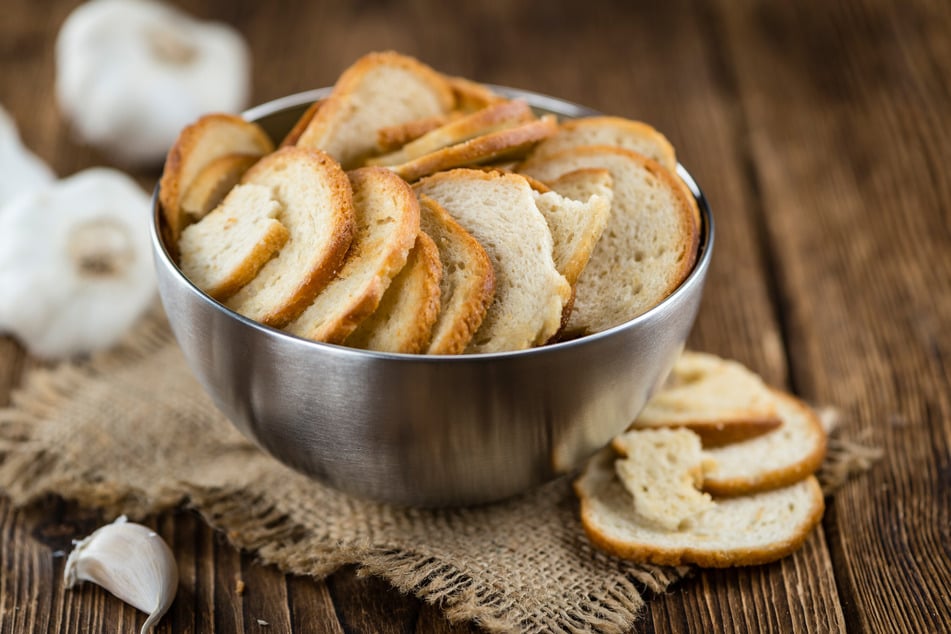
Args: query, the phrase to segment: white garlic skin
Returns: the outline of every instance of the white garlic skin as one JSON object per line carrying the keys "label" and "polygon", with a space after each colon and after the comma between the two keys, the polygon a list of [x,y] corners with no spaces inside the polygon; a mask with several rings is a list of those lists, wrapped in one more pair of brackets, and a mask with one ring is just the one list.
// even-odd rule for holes
{"label": "white garlic skin", "polygon": [[93,0],[80,4],[67,18],[58,35],[56,45],[56,94],[58,105],[82,141],[97,147],[123,166],[139,167],[159,164],[183,127],[207,112],[239,112],[247,106],[250,89],[250,49],[238,31],[224,23],[199,21],[170,4],[153,0]]}
{"label": "white garlic skin", "polygon": [[173,553],[163,539],[150,528],[127,521],[126,516],[121,516],[114,523],[103,526],[84,539],[77,542],[66,563],[64,576],[66,587],[70,588],[82,581],[90,581],[104,588],[118,598],[149,615],[140,632],[144,634],[159,621],[171,605],[178,588],[178,570]]}
{"label": "white garlic skin", "polygon": [[22,193],[48,185],[55,180],[55,174],[46,164],[23,145],[13,118],[0,105],[0,206]]}
{"label": "white garlic skin", "polygon": [[128,176],[116,170],[93,167],[39,189],[20,194],[0,209],[0,332],[15,335],[33,355],[52,360],[69,358],[114,346],[155,300],[157,287],[149,237],[150,197]]}

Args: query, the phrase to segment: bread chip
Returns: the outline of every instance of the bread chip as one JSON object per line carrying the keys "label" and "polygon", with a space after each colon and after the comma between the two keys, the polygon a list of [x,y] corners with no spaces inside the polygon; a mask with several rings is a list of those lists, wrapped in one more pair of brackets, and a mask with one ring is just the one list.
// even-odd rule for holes
{"label": "bread chip", "polygon": [[443,115],[451,111],[455,100],[452,91],[444,77],[415,59],[390,51],[379,53],[371,53],[359,59],[340,76],[331,94],[318,110],[298,140],[298,146],[320,149],[331,155],[347,169],[357,166],[376,150],[379,130],[427,117]]}
{"label": "bread chip", "polygon": [[393,152],[414,141],[422,136],[447,124],[463,116],[463,112],[456,111],[446,114],[427,117],[379,129],[377,133],[377,151],[382,154]]}
{"label": "bread chip", "polygon": [[697,255],[699,232],[689,203],[678,180],[659,164],[631,151],[605,146],[571,148],[555,154],[527,160],[518,170],[546,182],[554,180],[566,173],[585,168],[608,169],[614,184],[610,220],[575,288],[576,297],[567,330],[572,335],[598,332],[627,321],[655,306],[679,286],[692,269]]}
{"label": "bread chip", "polygon": [[713,447],[746,440],[773,431],[782,424],[777,409],[777,402],[772,392],[763,382],[761,378],[737,362],[722,359],[714,355],[686,351],[677,359],[666,386],[651,399],[633,424],[631,428],[681,427],[688,428],[700,436],[705,447]]}
{"label": "bread chip", "polygon": [[825,456],[827,444],[827,435],[814,411],[799,399],[777,390],[771,390],[782,425],[773,431],[749,440],[706,450],[705,454],[714,461],[715,465],[705,473],[703,489],[715,495],[726,496],[740,495],[782,487],[800,480],[818,470]]}
{"label": "bread chip", "polygon": [[262,159],[243,176],[242,183],[269,187],[283,207],[281,221],[289,233],[289,240],[277,257],[269,261],[251,281],[226,302],[227,307],[264,324],[279,327],[298,316],[333,277],[348,250],[353,233],[354,213],[351,189],[346,176],[335,161],[322,152],[287,146]]}
{"label": "bread chip", "polygon": [[251,184],[235,186],[218,207],[198,222],[185,228],[180,239],[181,269],[188,279],[213,298],[223,300],[233,295],[251,280],[288,240],[289,233],[277,218],[283,213],[283,206],[274,198],[271,188]]}
{"label": "bread chip", "polygon": [[452,90],[455,100],[455,108],[467,112],[472,112],[486,107],[506,99],[484,85],[462,77],[450,76],[446,78]]}
{"label": "bread chip", "polygon": [[416,193],[428,195],[441,206],[468,232],[482,244],[492,263],[495,274],[496,289],[494,299],[480,328],[467,348],[467,352],[490,352],[519,350],[546,342],[559,327],[562,308],[570,296],[570,286],[553,264],[551,232],[535,204],[532,190],[526,180],[515,174],[503,174],[467,169],[458,169],[433,175],[416,184]]}
{"label": "bread chip", "polygon": [[593,544],[614,555],[637,562],[664,565],[696,564],[705,567],[724,567],[763,564],[778,560],[798,549],[821,519],[824,509],[823,497],[817,481],[811,476],[787,487],[753,495],[715,500],[715,506],[689,519],[680,530],[673,531],[644,524],[635,513],[631,495],[618,479],[613,464],[615,457],[612,451],[604,450],[592,459],[573,486],[581,501],[581,517],[584,530]]}
{"label": "bread chip", "polygon": [[672,172],[676,171],[677,162],[674,149],[664,135],[646,123],[613,116],[592,117],[572,119],[562,122],[557,133],[537,146],[533,151],[532,158],[556,154],[570,148],[586,146],[611,146],[633,151],[657,162]]}
{"label": "bread chip", "polygon": [[234,115],[226,114],[209,114],[183,129],[175,143],[168,153],[160,182],[159,199],[171,242],[168,246],[174,250],[182,230],[189,222],[181,206],[183,196],[200,172],[213,161],[223,156],[241,154],[252,156],[262,156],[274,150],[273,143],[261,127]]}
{"label": "bread chip", "polygon": [[411,182],[428,175],[458,167],[475,165],[524,153],[539,141],[551,135],[557,127],[554,116],[546,115],[539,119],[477,137],[424,155],[416,159],[390,167],[398,174],[407,181]]}
{"label": "bread chip", "polygon": [[627,432],[613,439],[612,446],[622,457],[615,460],[615,470],[618,478],[631,495],[635,512],[641,524],[672,531],[681,529],[689,519],[713,507],[711,496],[698,490],[703,484],[705,461],[699,437],[689,430],[656,429]]}
{"label": "bread chip", "polygon": [[293,146],[297,144],[301,136],[310,124],[316,114],[326,101],[322,99],[316,101],[309,106],[281,142],[279,147],[284,147]]}
{"label": "bread chip", "polygon": [[408,185],[385,168],[367,167],[348,172],[353,191],[353,199],[356,212],[356,228],[350,250],[342,267],[337,275],[297,319],[287,325],[285,330],[297,336],[329,343],[343,343],[359,324],[376,310],[384,293],[395,276],[403,269],[420,229],[418,201]]}
{"label": "bread chip", "polygon": [[513,127],[533,120],[534,116],[530,107],[523,100],[500,102],[454,120],[423,135],[394,152],[367,160],[368,165],[394,166],[409,162],[447,147],[459,144],[474,138]]}
{"label": "bread chip", "polygon": [[548,222],[554,241],[554,257],[557,268],[574,288],[609,220],[613,193],[611,176],[607,170],[587,169],[568,173],[551,182],[552,191],[536,194],[536,203]]}
{"label": "bread chip", "polygon": [[346,339],[345,344],[352,347],[387,352],[416,354],[422,352],[429,342],[440,309],[440,280],[442,269],[436,244],[425,232],[421,231],[404,267],[394,279],[384,294],[376,311],[359,325],[357,329]]}
{"label": "bread chip", "polygon": [[443,271],[440,280],[440,309],[426,353],[431,354],[462,354],[481,324],[494,296],[495,278],[490,260],[481,244],[467,232],[440,206],[428,196],[419,193],[422,229],[432,237],[438,248]]}
{"label": "bread chip", "polygon": [[227,154],[212,161],[201,170],[187,189],[181,199],[181,209],[190,221],[196,221],[202,218],[221,203],[230,190],[238,183],[243,175],[260,157],[255,155],[237,154]]}

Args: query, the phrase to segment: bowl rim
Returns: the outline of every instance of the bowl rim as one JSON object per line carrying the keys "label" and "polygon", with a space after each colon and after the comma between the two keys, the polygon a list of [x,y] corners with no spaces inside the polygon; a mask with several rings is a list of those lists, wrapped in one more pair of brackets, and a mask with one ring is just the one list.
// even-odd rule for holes
{"label": "bowl rim", "polygon": [[[260,323],[232,310],[203,292],[183,274],[166,247],[160,228],[162,220],[159,201],[160,181],[156,183],[152,198],[152,217],[150,223],[150,234],[153,251],[162,264],[170,269],[177,282],[182,283],[203,302],[267,336],[275,336],[296,345],[311,346],[315,351],[328,352],[361,358],[371,358],[414,363],[444,363],[462,360],[482,362],[544,355],[595,344],[653,319],[667,305],[675,302],[702,282],[713,252],[715,228],[712,212],[705,196],[694,176],[678,161],[676,172],[689,188],[699,208],[701,221],[698,256],[690,273],[669,295],[653,307],[631,319],[601,331],[569,340],[521,350],[457,355],[432,355],[373,351],[354,348],[343,345],[308,340]],[[524,99],[531,106],[563,117],[604,116],[601,112],[573,102],[530,91],[492,84],[484,84],[492,90],[511,98]],[[249,121],[255,121],[289,108],[305,106],[329,95],[333,87],[325,87],[296,93],[265,102],[244,111],[240,116]]]}

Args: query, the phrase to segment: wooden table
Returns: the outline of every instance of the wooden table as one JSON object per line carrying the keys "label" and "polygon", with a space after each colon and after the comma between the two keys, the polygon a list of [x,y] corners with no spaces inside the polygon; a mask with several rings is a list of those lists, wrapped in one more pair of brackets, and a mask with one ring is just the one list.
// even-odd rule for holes
{"label": "wooden table", "polygon": [[[427,2],[279,3],[208,0],[190,8],[199,15],[231,21],[247,36],[254,52],[254,102],[332,83],[342,68],[367,50],[392,48],[418,56],[447,72],[561,96],[612,113],[649,121],[667,134],[712,201],[717,225],[717,244],[707,292],[690,345],[737,359],[810,401],[842,407],[848,437],[887,449],[885,457],[870,473],[849,483],[832,498],[821,528],[796,555],[769,567],[702,573],[655,599],[637,631],[951,631],[951,175],[951,2],[857,0],[803,3],[723,0],[700,4],[585,1],[573,7],[496,0],[462,3]],[[471,624],[451,625],[435,609],[347,568],[323,582],[285,576],[238,553],[190,512],[158,516],[153,523],[173,545],[182,573],[181,593],[158,632],[475,631]],[[63,592],[63,559],[53,555],[101,521],[97,514],[52,499],[38,509],[16,510],[0,500],[0,632],[132,631],[141,616],[97,588]],[[6,1],[0,20],[0,101],[19,121],[25,141],[63,176],[106,159],[72,142],[53,100],[53,44],[56,31],[75,1]],[[0,340],[0,403],[33,363],[12,340]],[[247,585],[240,597],[233,586],[237,575]]]}

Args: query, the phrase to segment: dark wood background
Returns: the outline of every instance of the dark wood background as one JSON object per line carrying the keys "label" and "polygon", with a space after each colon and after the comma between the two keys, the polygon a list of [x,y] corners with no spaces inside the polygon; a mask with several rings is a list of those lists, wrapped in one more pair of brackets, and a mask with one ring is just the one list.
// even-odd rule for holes
{"label": "dark wood background", "polygon": [[[800,552],[778,564],[750,569],[703,572],[654,600],[636,631],[951,632],[951,192],[951,3],[945,1],[685,2],[510,2],[260,2],[209,0],[187,4],[196,15],[230,21],[246,35],[254,52],[254,103],[333,82],[340,70],[369,49],[395,48],[452,73],[556,95],[611,113],[646,120],[666,133],[711,200],[717,224],[717,248],[692,346],[738,359],[811,401],[842,407],[849,437],[887,449],[882,463],[835,494],[821,527]],[[193,514],[181,511],[154,518],[153,524],[173,547],[183,576],[179,596],[159,632],[468,632],[472,624],[451,625],[432,607],[346,569],[321,582],[286,576],[231,548]],[[64,592],[59,552],[102,520],[96,513],[53,500],[36,509],[14,510],[0,496],[0,632],[132,632],[143,617],[96,587]],[[63,175],[107,160],[72,141],[52,97],[54,35],[75,1],[5,0],[0,17],[0,101],[18,120],[26,143]],[[0,405],[33,363],[11,339],[0,339]],[[142,173],[142,184],[151,185],[157,174]],[[236,577],[245,582],[243,595],[235,590]]]}

